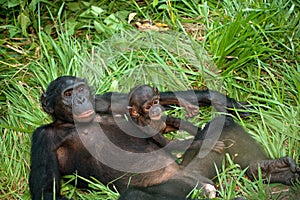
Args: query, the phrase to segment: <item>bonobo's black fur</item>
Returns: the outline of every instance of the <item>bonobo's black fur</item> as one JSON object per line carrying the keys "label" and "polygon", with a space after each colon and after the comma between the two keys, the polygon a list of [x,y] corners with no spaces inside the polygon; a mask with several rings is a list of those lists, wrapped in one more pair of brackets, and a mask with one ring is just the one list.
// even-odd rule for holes
{"label": "bonobo's black fur", "polygon": [[[160,104],[160,97],[158,89],[156,87],[152,88],[147,85],[139,85],[131,90],[128,96],[128,109],[129,117],[136,124],[157,143],[161,147],[167,147],[164,149],[168,151],[175,150],[186,150],[190,146],[191,150],[191,143],[193,139],[179,140],[174,140],[170,141],[162,135],[163,134],[180,129],[188,132],[195,137],[196,133],[200,138],[200,133],[197,134],[199,128],[195,126],[187,121],[182,120],[171,116],[163,116],[164,107]],[[214,146],[213,150],[217,152],[223,151],[224,143],[219,141]],[[193,146],[197,147],[202,140],[198,140],[197,142],[194,142]],[[181,99],[178,101],[182,102],[185,100]],[[187,101],[184,105],[188,105]]]}
{"label": "bonobo's black fur", "polygon": [[221,116],[216,118],[209,122],[194,140],[202,139],[205,134],[205,140],[217,138],[225,143],[225,150],[222,154],[211,151],[203,157],[199,154],[199,150],[192,149],[187,151],[184,156],[182,164],[183,165],[190,170],[198,170],[204,177],[212,178],[217,175],[215,170],[211,170],[215,164],[220,168],[226,153],[230,154],[234,162],[238,164],[243,168],[249,167],[246,174],[253,180],[258,177],[258,170],[257,166],[260,166],[262,174],[262,178],[267,179],[268,182],[275,182],[289,185],[299,177],[300,173],[300,169],[291,158],[287,157],[271,160],[266,156],[262,149],[248,133],[230,117]]}
{"label": "bonobo's black fur", "polygon": [[[145,187],[161,183],[171,179],[176,178],[188,183],[192,189],[197,182],[206,183],[212,183],[209,179],[182,170],[169,154],[162,151],[157,151],[161,148],[153,139],[145,136],[147,134],[136,127],[136,125],[121,118],[116,118],[111,114],[104,115],[104,113],[111,113],[111,109],[115,107],[108,104],[114,103],[109,98],[112,94],[94,97],[91,93],[90,89],[85,80],[74,77],[66,76],[54,80],[49,86],[45,94],[42,95],[41,100],[44,111],[51,115],[54,121],[51,124],[43,125],[35,130],[32,136],[31,159],[31,169],[29,182],[32,199],[52,199],[54,190],[57,200],[61,198],[59,194],[60,184],[60,180],[63,175],[76,173],[81,176],[87,178],[93,177],[105,184],[111,183],[121,192],[129,185],[141,187]],[[179,104],[179,102],[171,93],[170,100],[165,96],[165,100],[173,104]],[[120,104],[127,109],[127,105],[122,105],[123,95],[116,93],[113,97],[120,97]],[[97,111],[103,115],[96,115],[94,107],[94,99]],[[195,106],[190,106],[184,101],[185,108],[195,108]],[[151,157],[144,156],[145,153]],[[102,101],[103,107],[100,106]]]}
{"label": "bonobo's black fur", "polygon": [[134,187],[130,188],[123,193],[121,195],[119,199],[120,200],[182,200],[191,199],[187,197],[191,191],[190,185],[183,182],[181,180],[173,179],[161,184],[147,187],[148,188],[142,188]]}
{"label": "bonobo's black fur", "polygon": [[[162,134],[175,130],[178,130],[180,125],[181,120],[179,118],[175,118],[172,120],[168,120],[168,123],[166,123],[167,119],[163,117],[164,108],[160,105],[159,100],[160,100],[159,93],[157,88],[152,88],[147,85],[141,85],[137,86],[131,90],[128,96],[128,108],[129,118],[142,129],[148,129],[148,131],[144,131],[149,134],[149,137],[152,137],[157,144],[161,147],[165,147],[170,141],[165,138]],[[192,135],[196,135],[198,128],[193,126],[192,124],[189,124],[193,131]]]}
{"label": "bonobo's black fur", "polygon": [[[168,153],[163,151],[159,145],[150,137],[144,137],[148,135],[130,121],[114,117],[114,113],[125,113],[127,109],[128,97],[118,93],[112,93],[94,96],[85,80],[74,77],[64,76],[51,82],[46,92],[42,96],[41,100],[44,111],[51,115],[54,121],[50,124],[43,125],[35,130],[32,136],[31,159],[31,170],[29,180],[30,191],[33,200],[47,199],[53,199],[55,190],[55,199],[64,199],[60,195],[60,179],[64,175],[77,173],[81,177],[89,178],[93,177],[105,184],[109,184],[122,193],[129,186],[145,189],[145,193],[172,198],[168,191],[161,191],[173,184],[173,179],[178,183],[178,187],[182,184],[185,195],[198,183],[198,187],[209,184],[214,184],[209,180],[201,175],[202,169],[197,169],[197,161],[186,164],[186,168],[178,165]],[[191,100],[195,104],[210,105],[210,101],[220,110],[224,111],[226,107],[237,107],[241,105],[232,99],[228,99],[223,95],[213,92],[205,92],[195,91],[196,98],[190,95],[191,91],[187,91],[186,96],[183,90],[179,101],[173,93],[160,93],[161,99],[160,103],[164,106],[170,104],[177,104],[185,107],[190,115],[195,115],[195,107],[187,102]],[[274,166],[280,168],[287,167],[284,172],[289,173],[291,162],[281,162],[280,166],[275,164]],[[193,156],[185,155],[186,161]],[[80,187],[87,185],[79,182]],[[218,123],[210,123],[214,126],[218,126]],[[230,132],[230,125],[226,130]],[[114,105],[119,101],[118,107]],[[214,97],[219,97],[222,102]],[[207,94],[216,94],[211,96]]]}
{"label": "bonobo's black fur", "polygon": [[[240,103],[235,100],[215,91],[206,89],[207,90],[193,90],[170,92],[172,91],[160,92],[159,95],[160,99],[159,101],[160,105],[164,107],[165,110],[173,109],[172,105],[179,105],[184,108],[187,112],[187,117],[193,117],[199,113],[199,106],[213,106],[217,111],[222,112],[227,112],[236,115],[235,109],[234,111],[233,108],[238,109],[238,115],[241,117],[245,117],[249,116],[249,112],[241,111],[245,109],[245,103]],[[128,109],[128,94],[114,92],[110,92],[100,95],[95,95],[95,111],[100,114],[125,114]]]}

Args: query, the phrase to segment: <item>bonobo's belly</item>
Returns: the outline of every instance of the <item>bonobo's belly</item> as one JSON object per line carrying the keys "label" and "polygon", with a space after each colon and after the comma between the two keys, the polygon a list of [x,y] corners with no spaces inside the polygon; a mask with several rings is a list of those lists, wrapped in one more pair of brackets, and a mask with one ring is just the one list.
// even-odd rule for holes
{"label": "bonobo's belly", "polygon": [[[143,180],[147,184],[154,182],[159,182],[162,177],[158,171],[164,172],[166,167],[172,169],[169,176],[177,170],[177,166],[173,159],[168,154],[163,151],[159,151],[160,148],[150,140],[146,138],[136,137],[126,133],[126,131],[138,131],[129,125],[121,125],[121,127],[109,123],[105,124],[91,123],[93,124],[81,124],[76,127],[76,132],[72,133],[72,136],[67,139],[62,146],[57,149],[57,155],[58,157],[60,170],[63,175],[76,173],[80,176],[88,178],[93,177],[105,184],[121,177],[115,184],[122,188],[128,184],[128,181],[132,181],[132,184],[137,185]],[[158,174],[158,177],[149,175],[153,173],[153,174]],[[129,177],[134,173],[135,177]],[[145,174],[141,176],[135,174]]]}

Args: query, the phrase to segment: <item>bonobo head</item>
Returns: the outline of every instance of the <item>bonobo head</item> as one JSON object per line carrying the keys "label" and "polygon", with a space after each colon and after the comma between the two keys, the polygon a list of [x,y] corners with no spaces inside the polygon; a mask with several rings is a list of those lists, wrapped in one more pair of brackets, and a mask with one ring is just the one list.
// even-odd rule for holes
{"label": "bonobo head", "polygon": [[95,117],[95,113],[93,105],[93,97],[90,89],[87,84],[86,80],[82,79],[72,76],[62,76],[51,82],[47,89],[46,93],[41,96],[41,101],[44,111],[52,116],[54,120],[60,120],[66,122],[90,122]]}
{"label": "bonobo head", "polygon": [[150,86],[146,85],[143,85],[133,88],[129,94],[129,107],[128,105],[130,116],[133,118],[139,118],[155,120],[160,120],[162,115],[163,109],[161,105],[159,103],[159,93],[157,88],[155,87],[152,89]]}

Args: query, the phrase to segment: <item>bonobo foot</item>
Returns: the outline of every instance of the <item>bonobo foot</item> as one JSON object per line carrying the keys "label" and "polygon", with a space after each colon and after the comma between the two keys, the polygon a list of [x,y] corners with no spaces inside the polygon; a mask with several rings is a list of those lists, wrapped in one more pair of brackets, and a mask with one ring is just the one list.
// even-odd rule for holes
{"label": "bonobo foot", "polygon": [[262,178],[267,178],[270,183],[281,183],[286,185],[290,185],[294,183],[300,176],[300,169],[296,164],[294,160],[293,160],[289,157],[284,157],[274,160],[267,160],[257,161],[250,164],[248,169],[247,171],[247,175],[252,179],[258,178],[258,167],[259,165],[261,170],[262,176]]}
{"label": "bonobo foot", "polygon": [[[226,147],[224,142],[219,140],[215,142],[216,141],[212,140],[213,146],[209,146],[211,147],[208,149],[216,152],[220,154],[221,154],[225,151],[224,150]],[[203,140],[195,140],[197,141],[193,141],[193,142],[189,148],[189,150],[196,150],[200,149],[203,143]],[[206,139],[207,141],[210,139]]]}

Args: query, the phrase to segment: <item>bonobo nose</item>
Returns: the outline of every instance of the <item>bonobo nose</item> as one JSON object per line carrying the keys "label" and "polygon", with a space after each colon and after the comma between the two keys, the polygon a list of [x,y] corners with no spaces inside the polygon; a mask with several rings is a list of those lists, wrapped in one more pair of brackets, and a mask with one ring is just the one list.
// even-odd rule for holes
{"label": "bonobo nose", "polygon": [[76,98],[76,103],[79,104],[83,104],[85,101],[85,97],[79,96]]}

